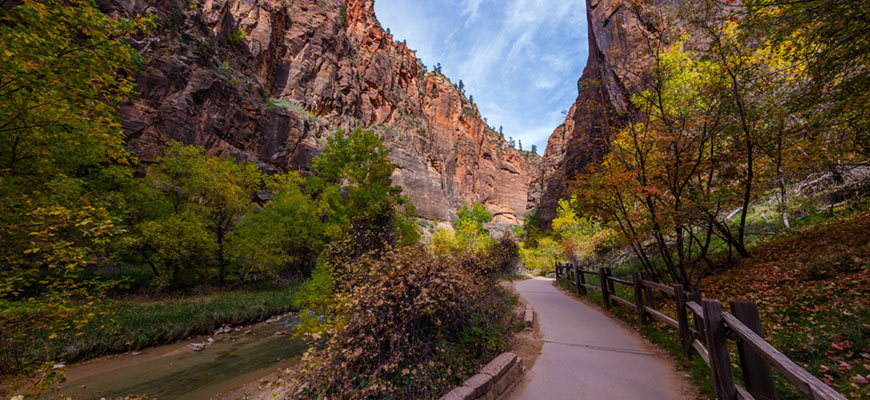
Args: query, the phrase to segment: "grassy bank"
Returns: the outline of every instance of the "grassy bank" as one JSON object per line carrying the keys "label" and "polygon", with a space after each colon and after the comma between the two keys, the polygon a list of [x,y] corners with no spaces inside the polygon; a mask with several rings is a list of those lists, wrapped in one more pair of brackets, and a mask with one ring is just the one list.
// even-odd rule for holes
{"label": "grassy bank", "polygon": [[239,325],[262,321],[273,315],[289,311],[292,307],[292,298],[297,286],[220,291],[205,295],[156,300],[135,298],[115,300],[108,306],[104,315],[98,315],[89,322],[82,333],[76,336],[41,337],[28,345],[34,349],[48,349],[53,359],[60,359],[67,362],[78,361],[102,355],[140,349],[182,340],[193,335],[210,333],[222,325]]}

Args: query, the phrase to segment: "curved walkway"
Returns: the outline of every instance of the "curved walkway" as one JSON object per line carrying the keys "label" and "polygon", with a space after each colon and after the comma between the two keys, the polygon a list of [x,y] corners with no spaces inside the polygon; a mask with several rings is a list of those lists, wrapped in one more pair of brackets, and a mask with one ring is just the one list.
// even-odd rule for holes
{"label": "curved walkway", "polygon": [[540,355],[531,370],[527,372],[523,382],[512,394],[511,399],[550,399],[554,400],[565,399],[689,399],[693,398],[685,380],[668,359],[657,349],[643,340],[639,334],[582,302],[566,295],[555,288],[552,279],[536,278],[517,283],[516,288],[535,310],[539,321],[544,343]]}

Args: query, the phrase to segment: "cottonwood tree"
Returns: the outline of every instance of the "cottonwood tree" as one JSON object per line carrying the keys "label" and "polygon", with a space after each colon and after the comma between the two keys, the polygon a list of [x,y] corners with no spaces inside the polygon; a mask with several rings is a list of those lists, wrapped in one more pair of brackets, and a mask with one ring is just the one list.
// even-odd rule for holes
{"label": "cottonwood tree", "polygon": [[[167,195],[172,201],[174,216],[163,223],[171,223],[182,217],[199,221],[188,223],[192,227],[200,223],[205,225],[209,233],[209,238],[215,245],[215,252],[212,258],[217,266],[217,277],[220,282],[224,282],[229,264],[226,255],[227,239],[237,220],[251,210],[251,196],[260,189],[263,178],[261,171],[254,163],[244,163],[228,157],[208,157],[200,147],[183,145],[177,142],[171,142],[157,164],[150,169],[153,185]],[[158,249],[168,243],[160,242],[151,245]],[[172,280],[176,283],[179,276],[175,275]]]}
{"label": "cottonwood tree", "polygon": [[383,250],[392,245],[416,243],[420,236],[412,219],[416,213],[410,201],[401,195],[402,188],[392,184],[392,174],[396,167],[389,159],[390,150],[384,146],[383,139],[372,131],[358,129],[348,133],[339,131],[329,138],[329,143],[322,153],[311,162],[312,175],[306,181],[306,192],[315,199],[319,207],[325,210],[325,233],[330,240],[346,242],[342,257],[352,259],[369,252]]}
{"label": "cottonwood tree", "polygon": [[136,68],[137,53],[124,39],[150,27],[149,20],[112,19],[104,15],[91,0],[56,1],[37,0],[5,2],[0,7],[0,244],[0,310],[0,375],[4,376],[0,397],[25,385],[27,393],[42,391],[62,376],[62,371],[52,371],[50,360],[58,356],[45,347],[29,345],[35,336],[50,342],[60,336],[77,334],[96,314],[103,313],[104,293],[113,283],[89,279],[86,268],[105,258],[109,240],[121,232],[113,199],[112,185],[131,179],[131,159],[124,147],[124,138],[116,112],[118,104],[133,93],[133,81],[127,74]]}
{"label": "cottonwood tree", "polygon": [[[694,59],[677,44],[668,49],[662,48],[655,53],[654,65],[642,91],[631,99],[635,113],[609,143],[610,150],[598,169],[582,178],[578,197],[594,210],[616,224],[647,271],[658,279],[666,277],[675,282],[691,285],[698,278],[694,273],[699,263],[707,261],[716,212],[708,213],[700,211],[720,207],[712,192],[722,147],[724,143],[718,111],[720,104],[718,98],[706,95],[720,84],[714,64]],[[653,239],[660,264],[655,263],[645,244],[649,236]]]}
{"label": "cottonwood tree", "polygon": [[276,194],[262,209],[245,217],[232,233],[230,243],[230,253],[240,266],[237,276],[241,280],[252,280],[266,278],[275,278],[286,266],[293,266],[293,272],[297,275],[306,275],[312,272],[316,260],[325,245],[324,226],[321,220],[325,213],[301,188],[303,181],[295,171],[268,178],[267,190]]}

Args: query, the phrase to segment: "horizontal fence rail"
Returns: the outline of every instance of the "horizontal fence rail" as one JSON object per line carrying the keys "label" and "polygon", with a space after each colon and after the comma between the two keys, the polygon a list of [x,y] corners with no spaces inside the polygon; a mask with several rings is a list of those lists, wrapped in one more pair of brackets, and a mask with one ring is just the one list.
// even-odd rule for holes
{"label": "horizontal fence rail", "polygon": [[[759,400],[769,400],[776,399],[772,370],[779,372],[788,382],[809,399],[830,400],[845,400],[845,397],[800,367],[763,339],[759,314],[755,303],[733,301],[729,303],[731,313],[723,311],[721,303],[716,300],[703,299],[702,292],[696,288],[690,290],[680,285],[669,286],[652,280],[646,274],[632,273],[632,281],[614,277],[610,268],[586,270],[574,264],[556,263],[555,268],[556,278],[566,281],[581,297],[591,290],[602,292],[604,307],[610,309],[614,303],[637,312],[640,326],[650,323],[654,318],[676,328],[679,333],[684,355],[689,359],[697,354],[710,368],[716,398],[724,400],[744,399]],[[735,383],[728,340],[734,340],[737,345],[740,369],[746,388]],[[676,317],[669,316],[656,307],[656,296],[674,300]],[[616,296],[615,284],[627,286],[633,289],[635,302]],[[597,276],[600,280],[597,286],[586,282],[586,276]]]}

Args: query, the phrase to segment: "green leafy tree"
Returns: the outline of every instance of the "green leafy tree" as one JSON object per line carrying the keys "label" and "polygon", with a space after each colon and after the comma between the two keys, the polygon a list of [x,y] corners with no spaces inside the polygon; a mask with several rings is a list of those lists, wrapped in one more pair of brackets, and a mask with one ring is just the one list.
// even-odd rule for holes
{"label": "green leafy tree", "polygon": [[824,128],[834,125],[839,131],[834,144],[850,144],[852,149],[863,152],[864,160],[870,153],[870,71],[866,67],[870,62],[870,43],[866,26],[870,16],[870,4],[861,0],[814,0],[787,2],[768,0],[750,0],[729,8],[729,17],[741,23],[742,40],[762,41],[782,49],[781,54],[795,67],[785,71],[800,78],[797,83],[790,86],[791,92],[779,99],[781,103],[788,103],[793,111],[814,110],[804,116],[810,127]]}
{"label": "green leafy tree", "polygon": [[101,309],[105,292],[113,283],[96,280],[85,268],[105,258],[108,239],[122,232],[110,201],[114,195],[100,185],[116,178],[121,180],[130,178],[129,166],[133,162],[126,151],[116,109],[123,99],[133,94],[133,83],[127,74],[137,67],[138,55],[123,38],[143,32],[150,20],[110,19],[99,11],[92,0],[30,0],[4,3],[0,8],[0,244],[0,333],[0,373],[13,384],[0,386],[0,396],[27,381],[29,392],[40,392],[63,374],[51,370],[49,361],[58,355],[27,345],[33,337],[55,338],[75,334]]}
{"label": "green leafy tree", "polygon": [[311,169],[314,174],[306,181],[306,191],[315,197],[320,207],[326,210],[326,236],[332,240],[344,240],[351,247],[347,255],[353,257],[400,243],[416,243],[419,237],[413,217],[416,212],[408,200],[401,196],[402,188],[392,184],[392,175],[396,167],[389,159],[390,150],[383,145],[383,139],[372,131],[357,129],[347,134],[341,130],[329,139],[329,143],[322,153],[311,162]]}
{"label": "green leafy tree", "polygon": [[171,214],[159,219],[144,222],[140,228],[143,234],[142,242],[152,249],[155,257],[159,259],[165,267],[165,273],[159,273],[155,270],[158,284],[178,286],[183,274],[190,273],[195,280],[202,281],[210,278],[209,267],[215,265],[212,261],[217,247],[205,221],[190,210],[186,210],[176,214]]}
{"label": "green leafy tree", "polygon": [[289,172],[272,179],[268,188],[277,194],[258,212],[246,216],[231,234],[230,253],[241,267],[238,273],[240,279],[250,280],[266,277],[276,277],[283,267],[294,265],[296,273],[307,274],[313,270],[314,263],[324,247],[323,225],[321,221],[322,211],[310,197],[304,194],[300,188],[302,180],[296,172]]}
{"label": "green leafy tree", "polygon": [[[226,252],[228,237],[238,219],[251,210],[251,196],[260,189],[263,178],[261,172],[254,163],[241,163],[227,157],[207,157],[202,148],[171,142],[157,164],[151,170],[153,184],[171,198],[173,211],[177,216],[188,212],[195,218],[203,222],[210,233],[210,240],[215,243],[215,253],[213,258],[218,268],[217,278],[223,283],[228,267]],[[153,243],[155,249],[161,246],[157,243]]]}
{"label": "green leafy tree", "polygon": [[457,218],[453,223],[455,231],[455,245],[458,252],[469,250],[476,253],[480,253],[489,250],[492,244],[492,239],[489,232],[483,225],[492,221],[493,216],[484,206],[478,203],[474,203],[471,208],[464,206],[457,212]]}

